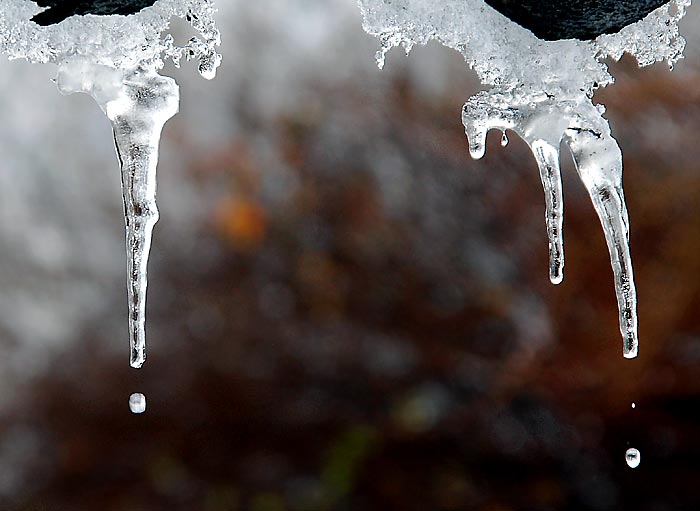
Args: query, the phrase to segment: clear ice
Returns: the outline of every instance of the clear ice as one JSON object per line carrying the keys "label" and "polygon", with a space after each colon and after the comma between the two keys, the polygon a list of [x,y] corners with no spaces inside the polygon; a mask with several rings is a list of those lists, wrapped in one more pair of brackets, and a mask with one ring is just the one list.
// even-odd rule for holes
{"label": "clear ice", "polygon": [[640,464],[641,460],[641,455],[640,451],[634,448],[629,448],[625,454],[625,458],[627,463],[629,467],[633,468],[637,468]]}
{"label": "clear ice", "polygon": [[665,59],[671,67],[681,58],[685,43],[678,30],[678,24],[691,0],[672,0],[638,22],[624,28],[616,34],[600,36],[592,41],[565,40],[541,41],[529,31],[514,23],[481,0],[359,0],[364,30],[380,39],[381,47],[376,56],[380,69],[384,66],[387,51],[401,45],[408,54],[415,45],[435,40],[460,52],[489,89],[469,98],[463,109],[462,116],[471,156],[476,159],[484,157],[487,132],[492,129],[501,130],[503,147],[509,142],[504,130],[512,130],[529,145],[538,166],[545,195],[545,220],[549,243],[549,278],[555,284],[562,282],[564,263],[563,236],[563,200],[560,170],[560,147],[565,146],[573,157],[579,177],[586,188],[601,222],[609,251],[614,276],[624,357],[633,358],[638,355],[637,300],[629,247],[629,220],[622,187],[622,157],[620,148],[611,134],[603,106],[592,104],[595,89],[614,83],[603,60],[608,57],[619,59],[624,52],[633,55],[642,67]]}
{"label": "clear ice", "polygon": [[[112,123],[116,150],[121,170],[122,190],[126,228],[128,315],[131,367],[140,368],[146,360],[145,316],[146,309],[147,267],[153,228],[158,219],[156,201],[156,173],[160,138],[164,123],[178,112],[179,90],[175,81],[158,73],[167,58],[178,67],[182,58],[197,60],[199,72],[204,78],[213,79],[221,59],[215,48],[220,44],[220,35],[214,23],[214,7],[211,0],[159,0],[135,15],[73,16],[58,24],[42,27],[31,21],[33,16],[42,10],[35,3],[24,0],[0,0],[0,50],[11,58],[24,58],[31,62],[56,64],[58,68],[56,83],[63,94],[82,92],[92,96]],[[199,33],[182,46],[178,46],[171,35],[165,33],[173,16],[184,19]],[[133,394],[142,398],[145,410],[145,398],[140,394]]]}

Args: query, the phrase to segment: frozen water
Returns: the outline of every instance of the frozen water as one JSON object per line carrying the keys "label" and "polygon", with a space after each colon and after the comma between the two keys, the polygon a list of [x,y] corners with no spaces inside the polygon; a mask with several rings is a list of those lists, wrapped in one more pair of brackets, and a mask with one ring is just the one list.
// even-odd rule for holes
{"label": "frozen water", "polygon": [[122,190],[126,227],[128,310],[130,345],[130,365],[136,368],[142,367],[146,357],[145,316],[147,278],[147,267],[153,228],[158,219],[158,212],[155,200],[156,194],[156,171],[160,137],[163,126],[178,111],[179,91],[174,79],[159,76],[154,70],[137,69],[126,73],[113,68],[74,59],[60,66],[57,78],[58,89],[65,94],[80,92],[88,93],[95,99],[112,123],[116,149],[121,169]]}
{"label": "frozen water", "polygon": [[634,448],[630,448],[626,451],[625,458],[627,463],[629,467],[633,468],[637,468],[641,461],[641,456],[640,451]]}
{"label": "frozen water", "polygon": [[[178,111],[179,91],[175,81],[157,74],[167,57],[178,67],[182,57],[198,60],[200,75],[212,80],[221,59],[215,48],[220,44],[220,35],[214,23],[214,8],[211,0],[161,0],[133,15],[73,16],[55,25],[40,26],[30,20],[41,10],[34,2],[23,0],[0,0],[0,49],[11,58],[24,58],[31,62],[58,64],[57,86],[63,94],[81,92],[91,94],[112,123],[117,154],[120,163],[126,232],[128,309],[131,367],[142,367],[146,357],[145,317],[146,307],[147,267],[153,228],[158,219],[156,203],[156,173],[160,137],[164,124]],[[173,16],[184,18],[199,33],[182,46],[177,46],[172,36],[164,34]]]}
{"label": "frozen water", "polygon": [[[26,0],[0,0],[0,50],[10,58],[23,58],[32,62],[57,64],[79,57],[93,63],[124,70],[131,70],[141,67],[149,69],[161,69],[164,58],[170,58],[177,66],[182,57],[198,60],[201,73],[207,78],[212,78],[221,59],[215,48],[220,44],[220,35],[214,23],[214,7],[211,0],[161,0],[135,14],[127,16],[122,15],[100,16],[93,15],[73,16],[58,24],[47,26],[39,26],[30,19],[43,10],[33,2]],[[172,37],[165,34],[173,17],[185,19],[199,33],[182,46],[176,45]]]}
{"label": "frozen water", "polygon": [[387,51],[401,45],[408,54],[413,46],[435,40],[460,52],[489,89],[470,98],[464,106],[462,117],[472,157],[478,159],[484,156],[487,131],[511,129],[528,143],[537,163],[545,193],[545,219],[549,242],[549,277],[555,285],[563,280],[563,200],[558,151],[563,142],[573,156],[579,176],[586,187],[602,225],[609,251],[614,275],[624,356],[631,359],[638,354],[637,303],[629,246],[629,222],[622,187],[622,160],[620,148],[612,136],[608,122],[603,118],[604,108],[591,102],[595,89],[612,83],[613,79],[603,61],[607,57],[618,59],[626,52],[636,57],[642,67],[664,59],[671,67],[681,57],[685,42],[679,34],[678,24],[691,0],[672,0],[636,23],[626,27],[616,34],[603,35],[592,41],[565,40],[545,41],[513,22],[480,0],[359,0],[365,31],[380,38],[382,48],[376,53],[379,68],[384,67]]}
{"label": "frozen water", "polygon": [[140,414],[146,412],[146,398],[144,394],[140,393],[132,393],[129,398],[129,407],[132,413],[136,414]]}

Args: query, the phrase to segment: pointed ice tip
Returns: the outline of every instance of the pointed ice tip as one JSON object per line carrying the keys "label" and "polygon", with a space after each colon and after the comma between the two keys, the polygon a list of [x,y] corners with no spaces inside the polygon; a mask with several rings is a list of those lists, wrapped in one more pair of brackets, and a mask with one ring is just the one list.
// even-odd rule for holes
{"label": "pointed ice tip", "polygon": [[638,355],[638,340],[635,332],[631,334],[625,338],[625,343],[623,346],[623,356],[628,359],[635,359]]}
{"label": "pointed ice tip", "polygon": [[142,367],[145,362],[146,358],[145,353],[132,353],[131,359],[130,361],[130,365],[132,368],[139,369]]}
{"label": "pointed ice tip", "polygon": [[628,359],[632,359],[637,358],[638,354],[638,351],[636,347],[635,348],[629,351],[623,351],[623,354],[624,358]]}
{"label": "pointed ice tip", "polygon": [[469,144],[469,149],[470,155],[474,160],[478,160],[484,157],[485,153],[485,145],[479,144],[480,143]]}
{"label": "pointed ice tip", "polygon": [[559,271],[555,272],[550,272],[550,280],[552,284],[557,285],[561,284],[563,281],[563,272]]}

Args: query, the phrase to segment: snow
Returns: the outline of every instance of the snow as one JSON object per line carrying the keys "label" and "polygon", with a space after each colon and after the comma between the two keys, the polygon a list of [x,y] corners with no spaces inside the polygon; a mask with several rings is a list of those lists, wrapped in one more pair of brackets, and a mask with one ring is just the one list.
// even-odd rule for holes
{"label": "snow", "polygon": [[[93,15],[73,16],[56,25],[40,26],[31,21],[32,17],[43,10],[30,0],[0,0],[0,50],[12,59],[21,58],[37,63],[59,63],[76,58],[82,58],[93,63],[124,70],[140,67],[161,69],[164,59],[172,59],[177,65],[182,57],[198,60],[201,73],[207,78],[212,78],[221,60],[216,48],[220,43],[220,35],[214,23],[215,8],[210,0],[159,0],[152,6],[132,15],[97,16]],[[166,32],[174,16],[184,19],[199,33],[179,47]]]}
{"label": "snow", "polygon": [[558,150],[563,141],[572,154],[578,173],[590,196],[603,227],[614,273],[624,357],[633,358],[638,354],[637,301],[629,249],[629,221],[622,188],[622,154],[612,135],[602,105],[593,105],[592,98],[595,89],[614,82],[603,59],[619,59],[625,52],[634,55],[641,67],[665,60],[670,67],[681,58],[685,43],[678,30],[678,24],[691,0],[673,0],[615,34],[603,35],[592,41],[565,40],[542,41],[480,0],[359,0],[364,30],[380,39],[382,48],[377,53],[377,63],[382,69],[388,50],[401,45],[408,54],[415,45],[435,40],[460,52],[488,89],[470,98],[464,106],[462,117],[472,157],[478,159],[484,156],[487,131],[491,129],[503,130],[502,146],[507,144],[506,129],[514,131],[528,143],[538,164],[545,193],[547,231],[549,240],[550,280],[557,285],[563,278],[563,201]]}

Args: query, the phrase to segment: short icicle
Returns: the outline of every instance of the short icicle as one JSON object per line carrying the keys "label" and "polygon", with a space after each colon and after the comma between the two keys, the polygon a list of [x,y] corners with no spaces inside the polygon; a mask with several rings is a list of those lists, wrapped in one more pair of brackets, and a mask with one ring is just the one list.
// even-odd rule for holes
{"label": "short icicle", "polygon": [[563,279],[564,256],[563,235],[563,214],[564,210],[563,203],[562,184],[559,160],[559,149],[543,140],[538,139],[530,144],[533,153],[537,162],[545,195],[545,216],[549,245],[549,273],[550,281],[554,284],[560,284]]}
{"label": "short icicle", "polygon": [[76,58],[59,65],[57,84],[62,93],[84,92],[93,96],[112,123],[116,150],[120,164],[126,232],[128,304],[128,315],[130,346],[130,365],[139,369],[145,361],[146,353],[145,321],[146,305],[147,271],[153,228],[158,219],[158,211],[156,205],[156,172],[160,137],[164,124],[177,113],[179,104],[179,88],[173,79],[158,75],[155,69],[138,69],[125,71],[106,66],[98,65]]}

